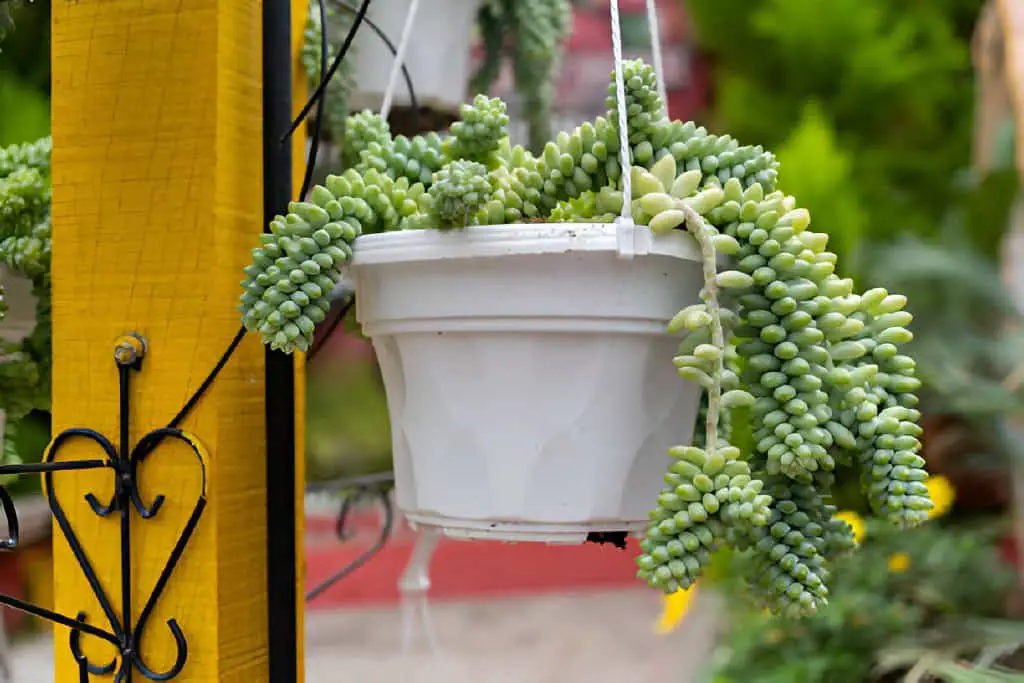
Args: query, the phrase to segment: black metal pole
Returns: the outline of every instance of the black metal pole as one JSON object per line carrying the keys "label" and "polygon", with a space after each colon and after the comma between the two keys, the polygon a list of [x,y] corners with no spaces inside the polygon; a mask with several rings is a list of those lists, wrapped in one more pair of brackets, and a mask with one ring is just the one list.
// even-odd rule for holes
{"label": "black metal pole", "polygon": [[[294,361],[292,356],[268,349],[266,353],[265,397],[267,457],[267,537],[269,680],[275,683],[297,683],[298,662],[297,621],[296,519]],[[264,208],[265,226],[276,214],[284,214],[292,197],[292,167],[291,140],[280,141],[291,125],[292,107],[291,4],[289,0],[263,0],[263,124]]]}

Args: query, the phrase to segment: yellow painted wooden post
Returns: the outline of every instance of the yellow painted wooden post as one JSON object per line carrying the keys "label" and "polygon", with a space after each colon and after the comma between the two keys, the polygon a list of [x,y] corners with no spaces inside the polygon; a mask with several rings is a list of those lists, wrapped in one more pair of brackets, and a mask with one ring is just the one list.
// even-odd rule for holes
{"label": "yellow painted wooden post", "polygon": [[[236,310],[241,272],[263,227],[261,187],[261,8],[255,0],[76,0],[52,3],[53,224],[54,429],[89,426],[117,441],[118,383],[112,356],[114,339],[128,331],[144,334],[149,346],[142,372],[133,377],[132,439],[170,420],[214,365],[240,324]],[[188,663],[176,682],[258,682],[267,680],[264,350],[256,337],[245,340],[184,427],[198,436],[209,453],[209,505],[149,624],[141,648],[149,666],[160,671],[172,664],[175,648],[165,622],[175,617],[188,641]],[[199,476],[185,447],[165,444],[144,463],[140,477],[144,498],[165,494],[166,502],[154,520],[132,519],[136,619],[198,494]],[[119,606],[118,521],[96,517],[82,499],[89,490],[103,500],[113,492],[109,470],[57,475],[56,489],[115,606]],[[68,547],[55,533],[55,608],[64,613],[86,612],[91,623],[107,626]],[[67,628],[55,629],[56,682],[77,682],[78,669],[69,651]],[[86,636],[85,649],[97,662],[110,659],[111,648]],[[61,459],[97,457],[89,447],[75,445]]]}
{"label": "yellow painted wooden post", "polygon": [[[305,444],[306,354],[295,353],[295,407],[296,517],[296,554],[297,636],[299,651],[297,658],[297,681],[305,681],[304,661],[305,625],[304,619],[305,605],[304,599],[306,571],[304,539]],[[308,0],[292,0],[292,21],[294,65],[292,82],[293,96],[293,116],[298,116],[308,97],[307,77],[301,59],[301,52],[309,8]],[[293,189],[297,192],[302,185],[305,173],[306,149],[306,135],[300,134],[304,127],[292,138]]]}

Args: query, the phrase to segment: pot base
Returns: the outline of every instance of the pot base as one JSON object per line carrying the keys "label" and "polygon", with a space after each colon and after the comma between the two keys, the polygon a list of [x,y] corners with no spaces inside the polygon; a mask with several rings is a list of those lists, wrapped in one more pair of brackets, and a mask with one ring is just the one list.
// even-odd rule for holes
{"label": "pot base", "polygon": [[619,520],[596,521],[568,524],[557,524],[537,522],[513,522],[493,520],[461,519],[421,513],[403,513],[411,527],[417,530],[428,528],[438,529],[444,536],[456,540],[486,540],[508,542],[531,542],[555,545],[579,545],[584,543],[592,532],[626,532],[632,535],[639,535],[648,524],[644,520],[626,524]]}

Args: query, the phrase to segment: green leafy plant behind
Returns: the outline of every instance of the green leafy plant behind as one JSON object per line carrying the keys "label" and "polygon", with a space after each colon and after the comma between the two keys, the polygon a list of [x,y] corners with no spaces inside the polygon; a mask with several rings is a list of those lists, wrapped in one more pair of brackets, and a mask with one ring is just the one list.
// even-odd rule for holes
{"label": "green leafy plant behind", "polygon": [[11,144],[25,140],[36,139],[49,133],[49,101],[45,94],[9,72],[0,71],[0,112],[2,112],[3,123],[0,127],[0,146]]}
{"label": "green leafy plant behind", "polygon": [[812,99],[805,105],[798,124],[789,137],[777,150],[780,165],[787,169],[783,184],[786,191],[800,197],[810,211],[816,225],[823,226],[830,236],[830,247],[840,256],[845,268],[855,271],[856,267],[852,259],[856,252],[855,248],[866,230],[869,214],[861,198],[856,195],[852,155],[842,147],[830,122],[819,104]]}
{"label": "green leafy plant behind", "polygon": [[319,359],[309,367],[307,385],[307,475],[310,480],[321,480],[365,474],[390,469],[390,430],[385,397],[376,368],[370,363],[347,358],[336,361],[329,358]]}
{"label": "green leafy plant behind", "polygon": [[[50,382],[51,372],[50,263],[51,243],[50,207],[51,201],[50,175],[52,143],[48,137],[37,142],[0,148],[0,259],[13,273],[31,280],[33,293],[36,298],[36,328],[21,342],[0,341],[0,407],[6,412],[7,418],[3,457],[5,462],[16,462],[23,457],[18,452],[15,436],[19,423],[34,410],[49,411],[51,396]],[[0,315],[6,314],[6,303],[0,306]]]}
{"label": "green leafy plant behind", "polygon": [[[551,136],[552,107],[555,99],[555,81],[561,65],[564,45],[572,26],[572,2],[568,0],[483,0],[477,14],[477,24],[483,41],[484,59],[471,80],[471,89],[479,94],[487,92],[500,75],[502,65],[507,61],[511,64],[516,89],[522,99],[521,109],[529,127],[529,145],[535,152],[541,150]],[[344,61],[327,92],[325,107],[326,129],[335,142],[342,142],[350,94],[355,86],[351,55]],[[309,18],[305,30],[302,57],[304,66],[313,88],[320,81],[320,8],[315,0],[311,0]],[[333,58],[352,24],[352,14],[338,4],[329,2],[328,19],[329,60]],[[344,165],[348,167],[359,161],[357,152],[345,151]],[[390,36],[396,42],[399,36]]]}
{"label": "green leafy plant behind", "polygon": [[715,102],[710,121],[742,138],[752,138],[779,149],[794,135],[794,121],[808,125],[806,103],[814,100],[820,113],[815,116],[830,127],[835,144],[805,156],[799,168],[787,162],[787,175],[809,176],[820,166],[829,174],[830,150],[838,148],[849,161],[849,178],[838,202],[857,202],[864,214],[821,226],[831,233],[857,223],[865,240],[884,241],[901,232],[935,236],[946,210],[950,178],[967,163],[974,92],[971,78],[970,35],[983,0],[834,0],[824,13],[816,0],[685,0],[700,45],[714,60]]}

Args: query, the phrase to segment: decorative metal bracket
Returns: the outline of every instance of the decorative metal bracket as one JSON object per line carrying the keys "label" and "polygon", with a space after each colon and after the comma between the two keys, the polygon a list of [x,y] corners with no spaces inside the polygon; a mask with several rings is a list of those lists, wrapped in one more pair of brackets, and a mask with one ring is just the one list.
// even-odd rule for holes
{"label": "decorative metal bracket", "polygon": [[[131,683],[135,670],[150,681],[167,681],[176,678],[184,668],[189,653],[185,635],[175,619],[165,622],[176,645],[176,661],[166,671],[156,671],[146,663],[142,653],[143,637],[153,611],[198,524],[206,505],[206,453],[194,436],[174,426],[160,428],[146,434],[132,447],[130,431],[130,380],[132,373],[141,371],[147,348],[145,338],[132,333],[115,341],[114,359],[119,375],[120,405],[119,442],[117,446],[99,432],[86,428],[71,428],[57,434],[48,447],[41,463],[0,466],[0,475],[41,473],[44,478],[45,493],[53,516],[103,612],[109,627],[103,628],[88,623],[85,612],[80,612],[73,618],[8,595],[0,595],[0,604],[70,628],[69,647],[79,667],[80,683],[88,683],[90,675],[113,676],[114,683]],[[144,520],[155,518],[165,500],[164,495],[158,495],[148,504],[143,500],[138,486],[139,466],[167,439],[183,442],[192,450],[201,472],[201,487],[192,510],[136,622],[133,623],[131,520],[132,510]],[[120,611],[116,610],[57,497],[52,476],[57,472],[109,468],[114,478],[114,494],[109,502],[103,503],[92,492],[83,496],[94,513],[104,518],[117,512],[120,522]],[[0,539],[0,549],[15,549],[19,543],[19,524],[12,498],[5,488],[0,487],[0,502],[9,525],[7,538]],[[102,452],[103,458],[59,462],[55,459],[61,447],[74,440],[93,442]],[[111,644],[119,653],[109,663],[93,664],[82,651],[81,641],[83,633]]]}
{"label": "decorative metal bracket", "polygon": [[383,549],[393,533],[395,521],[395,512],[390,492],[394,484],[394,472],[386,472],[377,474],[333,480],[307,486],[306,493],[340,493],[341,501],[334,532],[343,543],[349,539],[347,528],[353,506],[362,499],[379,500],[383,510],[383,517],[380,531],[376,542],[356,559],[307,591],[305,597],[307,601],[314,600],[331,587],[357,570]]}

